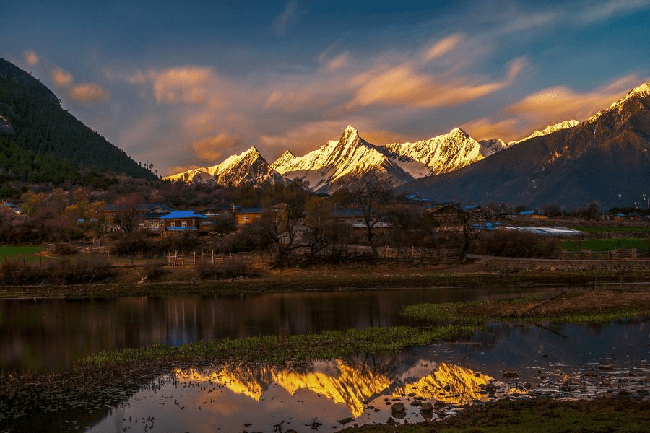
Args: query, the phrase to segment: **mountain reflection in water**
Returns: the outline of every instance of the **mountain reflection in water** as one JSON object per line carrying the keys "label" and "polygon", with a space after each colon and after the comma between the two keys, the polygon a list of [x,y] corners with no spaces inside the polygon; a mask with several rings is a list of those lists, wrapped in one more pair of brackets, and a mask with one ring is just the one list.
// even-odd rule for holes
{"label": "mountain reflection in water", "polygon": [[[267,366],[223,365],[199,369],[179,368],[138,392],[87,431],[96,432],[141,431],[243,432],[332,431],[356,424],[386,423],[390,417],[399,422],[416,422],[448,416],[467,404],[513,396],[520,398],[543,396],[565,399],[586,399],[600,397],[649,398],[650,375],[647,319],[635,321],[618,321],[605,325],[550,325],[545,327],[522,325],[494,325],[464,341],[456,343],[440,343],[412,348],[394,355],[359,355],[354,359],[321,361],[306,365]],[[403,403],[405,411],[392,410],[395,403]]]}
{"label": "mountain reflection in water", "polygon": [[438,366],[426,364],[430,373],[411,383],[404,383],[401,378],[395,377],[391,378],[370,368],[367,364],[349,365],[341,360],[315,363],[309,370],[299,371],[291,369],[272,367],[253,368],[247,367],[223,367],[215,371],[183,370],[179,369],[174,372],[174,378],[180,383],[200,384],[205,383],[220,385],[237,394],[243,394],[257,401],[261,401],[265,391],[274,384],[293,396],[300,390],[308,390],[333,402],[345,404],[355,419],[364,413],[364,402],[385,392],[390,388],[395,388],[390,394],[396,397],[412,394],[427,399],[434,399],[450,403],[465,403],[480,397],[481,385],[487,385],[491,378],[460,366],[444,363]]}

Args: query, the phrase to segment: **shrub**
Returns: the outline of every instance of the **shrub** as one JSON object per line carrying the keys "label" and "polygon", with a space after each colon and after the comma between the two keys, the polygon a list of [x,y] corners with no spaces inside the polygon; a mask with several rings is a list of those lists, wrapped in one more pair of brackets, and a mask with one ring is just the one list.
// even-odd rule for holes
{"label": "shrub", "polygon": [[160,278],[169,272],[164,267],[164,262],[154,262],[146,265],[144,267],[143,277],[150,281],[155,280]]}
{"label": "shrub", "polygon": [[46,283],[61,284],[75,284],[101,282],[114,275],[110,263],[104,255],[80,255],[73,258],[68,257],[46,261],[43,265],[22,263],[14,260],[8,260],[0,265],[0,279],[3,284],[21,285]]}
{"label": "shrub", "polygon": [[229,279],[239,277],[259,277],[259,271],[250,268],[247,264],[240,260],[227,260],[222,263],[217,264],[205,263],[200,263],[196,268],[199,278],[204,280],[209,279]]}
{"label": "shrub", "polygon": [[75,246],[69,243],[62,242],[54,244],[53,252],[57,255],[72,255],[77,253],[77,250]]}
{"label": "shrub", "polygon": [[99,282],[103,281],[113,276],[114,272],[107,257],[103,255],[81,255],[74,258],[65,258],[57,260],[49,261],[45,267],[49,275],[49,280],[61,284],[75,284]]}
{"label": "shrub", "polygon": [[548,258],[557,256],[560,249],[558,240],[553,238],[549,240],[544,239],[537,235],[530,233],[506,230],[501,230],[491,233],[483,233],[471,246],[469,252],[475,254],[481,254],[508,257],[529,257]]}

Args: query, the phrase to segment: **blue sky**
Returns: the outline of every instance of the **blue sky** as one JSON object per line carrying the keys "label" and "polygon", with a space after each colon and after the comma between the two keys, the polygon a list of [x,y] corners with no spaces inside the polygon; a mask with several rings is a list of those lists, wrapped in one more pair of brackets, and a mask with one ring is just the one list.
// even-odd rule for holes
{"label": "blue sky", "polygon": [[621,0],[556,2],[534,1],[375,2],[363,1],[95,1],[4,1],[0,18],[0,56],[31,72],[60,97],[63,107],[139,161],[152,163],[162,175],[194,166],[213,165],[255,144],[269,162],[288,149],[300,155],[338,137],[347,123],[357,127],[364,138],[376,144],[429,138],[460,126],[477,139],[490,138],[517,139],[553,123],[570,119],[583,120],[650,78],[650,0]]}

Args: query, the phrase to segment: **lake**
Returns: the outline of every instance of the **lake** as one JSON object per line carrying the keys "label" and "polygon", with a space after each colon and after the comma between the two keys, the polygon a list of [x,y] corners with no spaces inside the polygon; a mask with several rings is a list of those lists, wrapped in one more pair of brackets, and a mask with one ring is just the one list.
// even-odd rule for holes
{"label": "lake", "polygon": [[225,296],[132,297],[113,299],[68,300],[56,299],[16,299],[0,300],[0,369],[35,370],[65,366],[79,358],[98,351],[148,346],[157,343],[175,345],[208,339],[272,335],[281,336],[319,332],[326,330],[393,326],[407,323],[399,314],[403,306],[425,302],[435,303],[510,298],[531,294],[534,290],[505,288],[501,291],[482,289],[436,288],[432,289],[366,290],[347,292],[323,292],[256,294]]}

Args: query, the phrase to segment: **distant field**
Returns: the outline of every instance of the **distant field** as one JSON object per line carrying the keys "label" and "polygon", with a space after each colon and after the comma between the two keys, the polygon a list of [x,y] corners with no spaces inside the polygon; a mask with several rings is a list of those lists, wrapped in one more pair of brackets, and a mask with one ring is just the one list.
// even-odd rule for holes
{"label": "distant field", "polygon": [[579,227],[578,230],[585,232],[633,232],[646,233],[650,233],[650,227],[609,227],[597,226],[595,227]]}
{"label": "distant field", "polygon": [[28,261],[35,261],[39,260],[39,257],[35,255],[45,249],[41,246],[0,246],[0,261],[4,261],[8,259],[16,259]]}
{"label": "distant field", "polygon": [[621,238],[619,239],[600,239],[576,241],[575,240],[562,242],[561,248],[566,251],[591,250],[595,252],[615,250],[616,249],[627,249],[636,248],[640,254],[649,254],[649,245],[646,239]]}

